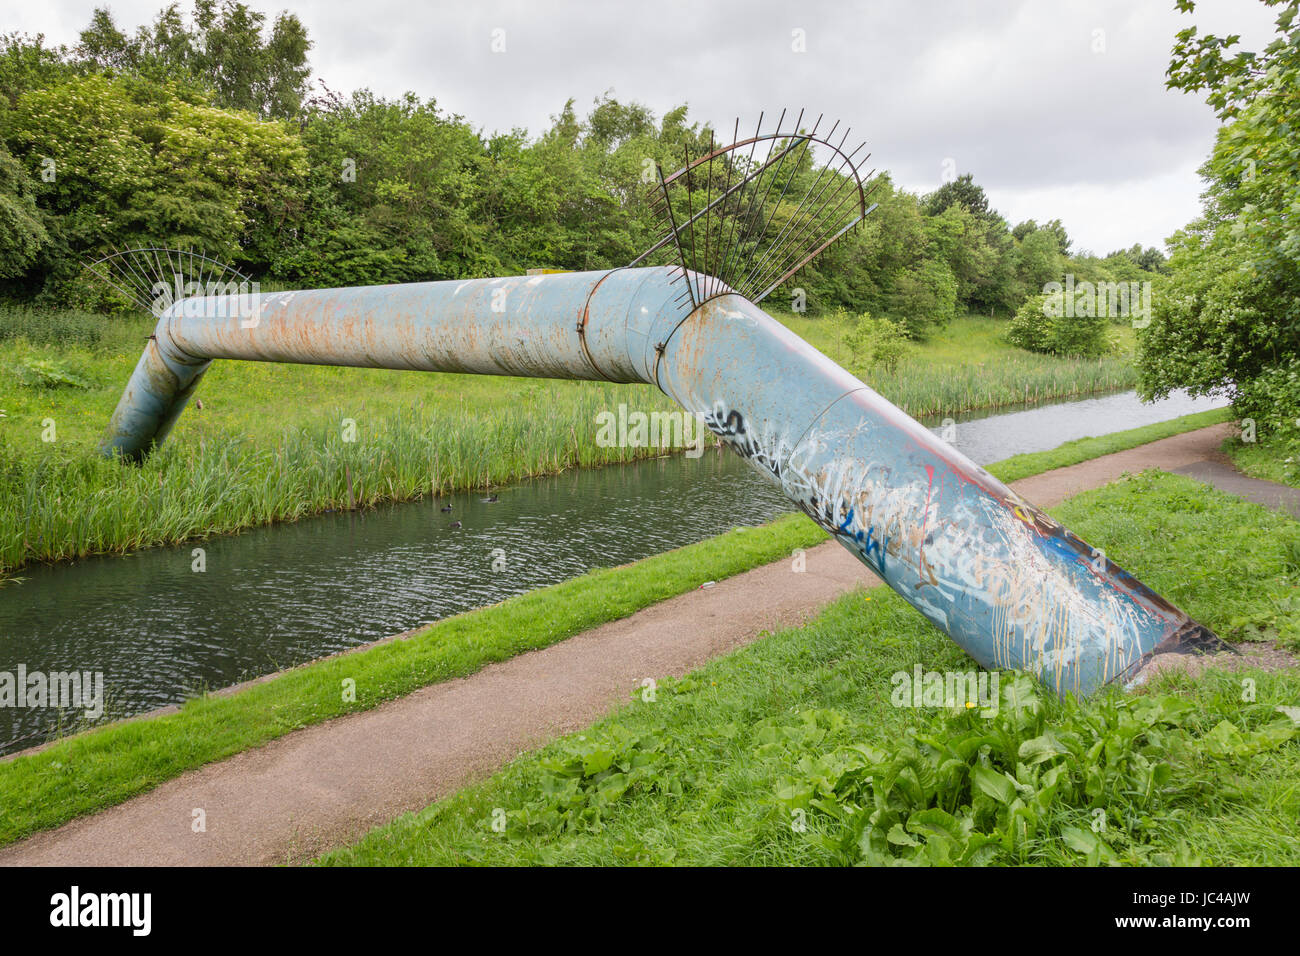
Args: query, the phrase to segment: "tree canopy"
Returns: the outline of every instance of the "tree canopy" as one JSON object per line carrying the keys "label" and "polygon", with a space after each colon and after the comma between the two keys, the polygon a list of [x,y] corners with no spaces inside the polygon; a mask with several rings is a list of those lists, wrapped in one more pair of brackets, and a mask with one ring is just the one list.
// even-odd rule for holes
{"label": "tree canopy", "polygon": [[[1203,199],[1203,215],[1172,237],[1167,279],[1160,284],[1153,321],[1142,337],[1139,364],[1143,392],[1158,397],[1176,388],[1230,395],[1243,413],[1257,418],[1260,432],[1300,436],[1300,214],[1300,152],[1295,134],[1300,111],[1300,25],[1297,1],[1263,0],[1268,7],[1279,7],[1275,39],[1259,52],[1237,50],[1239,36],[1200,35],[1194,25],[1178,33],[1168,73],[1169,88],[1202,93],[1223,121],[1212,154],[1200,171],[1207,184]],[[1179,9],[1193,14],[1194,3],[1181,0]]]}
{"label": "tree canopy", "polygon": [[[673,170],[725,138],[690,118],[685,104],[658,117],[639,103],[602,95],[584,112],[570,99],[535,136],[522,129],[488,134],[413,92],[392,100],[362,89],[343,96],[310,81],[310,40],[301,22],[289,12],[270,18],[237,1],[197,0],[187,14],[172,3],[146,25],[124,28],[105,7],[96,9],[73,48],[47,46],[42,37],[0,36],[0,295],[59,302],[91,295],[77,280],[86,261],[113,249],[145,244],[199,248],[251,274],[307,286],[383,283],[510,274],[531,268],[598,269],[627,264],[659,237],[647,200],[647,169]],[[874,182],[877,208],[863,223],[775,293],[779,300],[798,288],[813,314],[846,310],[893,317],[908,336],[922,337],[965,311],[1011,316],[1029,296],[1073,269],[1108,278],[1147,273],[1154,261],[1141,250],[1100,259],[1069,257],[1070,242],[1059,220],[1009,227],[968,172],[922,197],[897,188],[885,173]],[[797,212],[779,189],[755,221],[777,230]],[[807,154],[778,173],[798,187],[815,174]]]}

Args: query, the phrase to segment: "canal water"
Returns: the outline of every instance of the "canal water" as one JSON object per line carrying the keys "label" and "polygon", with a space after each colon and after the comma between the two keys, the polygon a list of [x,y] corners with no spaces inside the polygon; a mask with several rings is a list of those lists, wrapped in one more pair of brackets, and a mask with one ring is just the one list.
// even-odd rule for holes
{"label": "canal water", "polygon": [[[697,460],[676,456],[537,479],[499,490],[496,503],[478,493],[385,506],[361,513],[330,514],[175,547],[22,570],[20,580],[0,587],[0,673],[102,672],[106,696],[105,719],[134,714],[371,641],[583,573],[640,559],[742,526],[758,525],[794,509],[783,495],[734,454],[710,450]],[[1070,441],[1169,419],[1222,404],[1179,396],[1145,406],[1130,393],[955,420],[955,446],[981,464]],[[0,706],[0,755],[34,745],[56,730],[61,716],[48,708]],[[196,546],[203,549],[204,572],[193,571]],[[64,728],[84,715],[61,714]]]}

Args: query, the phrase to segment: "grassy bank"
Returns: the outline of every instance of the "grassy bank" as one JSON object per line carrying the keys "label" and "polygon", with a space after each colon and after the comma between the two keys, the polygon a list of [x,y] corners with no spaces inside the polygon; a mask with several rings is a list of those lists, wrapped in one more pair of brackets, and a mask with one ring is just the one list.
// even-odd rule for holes
{"label": "grassy bank", "polygon": [[[431,684],[472,673],[489,663],[553,643],[697,587],[790,555],[825,539],[825,534],[804,516],[791,515],[758,529],[741,529],[619,568],[598,570],[494,605],[439,621],[419,634],[296,668],[230,695],[210,695],[188,701],[178,712],[146,720],[122,722],[58,741],[45,750],[0,763],[0,845],[119,801],[197,766],[254,747],[301,727],[374,706]],[[342,680],[355,680],[356,702],[342,701]]]}
{"label": "grassy bank", "polygon": [[[953,414],[964,411],[1071,398],[1135,387],[1137,377],[1132,365],[1133,329],[1117,326],[1115,332],[1120,344],[1116,353],[1097,359],[1065,359],[1016,349],[1003,342],[1007,321],[969,315],[954,321],[930,340],[910,346],[895,370],[862,369],[859,374],[868,384],[914,417]],[[813,318],[787,314],[776,315],[785,325],[843,366],[854,368],[854,357],[844,343],[848,325],[831,317]]]}
{"label": "grassy bank", "polygon": [[[620,568],[599,571],[440,622],[411,638],[304,666],[232,695],[210,695],[186,702],[177,713],[95,729],[56,742],[39,752],[0,762],[0,845],[125,800],[185,771],[263,743],[302,727],[405,694],[427,684],[473,672],[488,662],[549,644],[688,590],[708,580],[718,580],[784,556],[826,537],[806,517],[792,516],[763,527],[734,532]],[[1071,462],[1151,441],[1153,431],[1189,430],[1204,424],[1200,415],[1104,437],[1071,443]],[[1054,451],[1010,459],[1020,477],[1057,466],[1061,456]],[[357,703],[340,701],[339,682],[347,676],[356,681]],[[989,468],[1001,475],[1001,464]]]}
{"label": "grassy bank", "polygon": [[[524,477],[659,454],[659,449],[598,446],[596,416],[621,404],[645,411],[673,409],[666,396],[642,386],[236,362],[216,362],[197,393],[203,407],[186,409],[165,447],[139,468],[123,468],[93,453],[152,326],[143,319],[115,320],[75,313],[35,313],[0,309],[0,574],[32,561],[51,561],[181,542],[320,512],[515,481]],[[1001,322],[969,317],[915,350],[893,374],[867,374],[876,389],[916,414],[941,413],[1112,390],[1133,384],[1126,355],[1087,363],[1033,355],[1001,343]],[[787,316],[783,320],[834,357],[845,358],[835,322]],[[345,441],[345,420],[355,422],[355,440]]]}
{"label": "grassy bank", "polygon": [[[1294,722],[1274,709],[1296,704],[1300,674],[1253,673],[1255,696],[1244,701],[1240,676],[1220,675],[1128,699],[1107,692],[1082,704],[1040,699],[1034,689],[1006,674],[998,717],[891,706],[892,676],[920,664],[928,671],[969,670],[970,659],[893,594],[881,588],[843,598],[807,627],[780,632],[660,688],[654,703],[637,700],[590,728],[518,759],[488,781],[373,831],[356,846],[328,854],[322,862],[341,865],[588,864],[810,865],[893,862],[1297,864],[1300,847],[1290,836],[1300,805],[1300,754]],[[1279,593],[1300,589],[1300,524],[1177,476],[1149,473],[1072,499],[1053,513],[1199,619],[1225,634]]]}
{"label": "grassy bank", "polygon": [[[0,340],[0,567],[4,572],[32,560],[48,561],[171,543],[299,517],[312,513],[510,482],[525,477],[661,454],[659,449],[598,446],[596,414],[624,403],[646,411],[673,408],[663,394],[637,386],[243,362],[215,362],[198,390],[203,407],[188,407],[164,448],[139,467],[122,467],[94,452],[152,326],[140,320],[78,322],[74,313],[54,328],[59,341],[31,341],[31,321],[20,326],[23,335]],[[41,376],[75,378],[75,384],[32,386]],[[355,436],[344,435],[344,420],[355,422]],[[55,442],[43,441],[52,422]]]}

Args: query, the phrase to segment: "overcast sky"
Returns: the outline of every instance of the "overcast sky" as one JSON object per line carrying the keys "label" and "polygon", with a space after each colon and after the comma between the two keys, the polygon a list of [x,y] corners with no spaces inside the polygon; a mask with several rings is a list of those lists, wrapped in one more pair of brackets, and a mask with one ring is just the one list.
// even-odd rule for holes
{"label": "overcast sky", "polygon": [[[314,43],[310,59],[316,75],[337,91],[366,87],[389,96],[412,90],[488,131],[523,127],[538,133],[571,96],[582,111],[604,92],[646,104],[658,115],[684,101],[695,118],[730,130],[736,117],[752,126],[760,110],[806,109],[842,120],[868,140],[874,166],[890,170],[899,184],[922,193],[938,186],[947,160],[986,188],[995,207],[1010,220],[1062,218],[1077,247],[1102,253],[1134,243],[1157,244],[1198,213],[1201,183],[1195,172],[1212,145],[1216,119],[1198,97],[1164,90],[1164,74],[1175,32],[1194,23],[1204,31],[1240,33],[1247,48],[1258,49],[1271,37],[1272,14],[1257,0],[1201,0],[1193,17],[1175,12],[1173,0],[883,0],[861,3],[679,0],[585,3],[546,0],[431,2],[388,0],[251,0],[250,6],[271,14],[289,8],[303,20]],[[50,42],[73,43],[97,4],[83,0],[0,1],[0,31],[43,32]],[[162,0],[117,0],[108,4],[121,27],[152,20]]]}

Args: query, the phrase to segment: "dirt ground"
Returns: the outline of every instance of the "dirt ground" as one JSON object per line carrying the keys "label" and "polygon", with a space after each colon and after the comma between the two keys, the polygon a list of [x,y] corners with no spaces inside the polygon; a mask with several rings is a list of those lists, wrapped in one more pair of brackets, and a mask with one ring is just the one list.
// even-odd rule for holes
{"label": "dirt ground", "polygon": [[1236,645],[1239,654],[1225,653],[1200,655],[1174,654],[1154,655],[1125,686],[1132,688],[1141,687],[1160,675],[1177,673],[1195,677],[1208,668],[1214,668],[1227,670],[1254,669],[1269,671],[1293,670],[1300,667],[1300,659],[1286,649],[1273,642],[1243,643]]}

